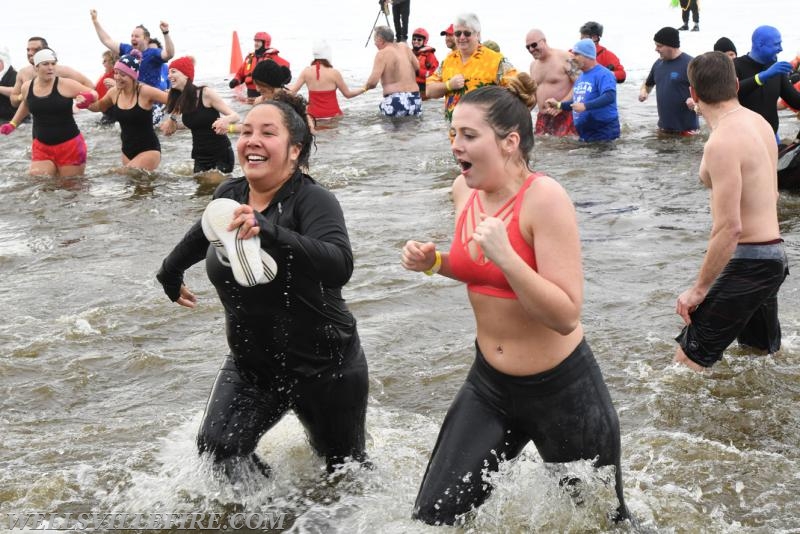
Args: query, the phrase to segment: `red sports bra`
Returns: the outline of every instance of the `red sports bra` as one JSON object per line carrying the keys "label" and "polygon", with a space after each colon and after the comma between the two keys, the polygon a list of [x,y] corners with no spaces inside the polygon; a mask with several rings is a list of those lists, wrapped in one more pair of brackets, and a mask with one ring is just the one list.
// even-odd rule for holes
{"label": "red sports bra", "polygon": [[[483,294],[501,298],[517,299],[516,295],[511,288],[503,272],[493,263],[485,257],[480,247],[476,245],[478,255],[477,259],[473,259],[470,252],[474,229],[480,221],[476,213],[485,213],[477,190],[474,189],[459,217],[449,255],[449,266],[454,278],[467,283],[468,290]],[[535,270],[536,266],[535,251],[523,238],[519,225],[519,216],[525,191],[536,178],[543,173],[532,173],[523,184],[519,191],[504,204],[493,216],[505,220],[508,236],[512,247],[525,262]]]}

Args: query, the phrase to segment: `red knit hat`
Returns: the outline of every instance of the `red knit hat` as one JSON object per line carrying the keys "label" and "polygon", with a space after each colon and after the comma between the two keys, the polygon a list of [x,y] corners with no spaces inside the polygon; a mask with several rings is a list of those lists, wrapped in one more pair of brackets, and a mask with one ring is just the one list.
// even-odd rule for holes
{"label": "red knit hat", "polygon": [[194,69],[194,58],[190,56],[186,56],[173,60],[169,65],[169,69],[173,69],[177,70],[187,76],[189,81],[193,81],[195,72]]}

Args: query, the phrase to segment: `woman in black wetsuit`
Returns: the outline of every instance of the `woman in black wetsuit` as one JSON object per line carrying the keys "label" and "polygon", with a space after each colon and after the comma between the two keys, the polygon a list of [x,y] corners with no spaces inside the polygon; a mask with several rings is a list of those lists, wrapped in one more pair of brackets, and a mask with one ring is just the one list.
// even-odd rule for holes
{"label": "woman in black wetsuit", "polygon": [[161,155],[160,143],[153,127],[152,117],[154,103],[167,104],[167,93],[151,86],[137,82],[142,55],[136,48],[128,54],[122,56],[114,66],[115,87],[111,88],[104,97],[89,106],[90,111],[108,112],[109,116],[118,122],[121,130],[122,150],[122,162],[125,167],[141,169],[151,171],[156,169],[160,163]]}
{"label": "woman in black wetsuit", "polygon": [[186,128],[190,129],[192,136],[192,151],[191,156],[194,160],[194,173],[215,170],[225,173],[231,173],[235,162],[231,142],[226,134],[234,132],[232,127],[239,119],[239,115],[229,107],[212,88],[205,86],[198,87],[193,84],[194,74],[194,60],[190,57],[182,57],[172,61],[169,66],[170,89],[166,108],[169,118],[161,123],[161,131],[166,135],[172,135],[177,129],[177,115],[181,115],[181,121]]}
{"label": "woman in black wetsuit", "polygon": [[227,180],[217,188],[213,198],[228,198],[239,202],[229,228],[238,229],[241,239],[259,236],[262,250],[275,258],[278,275],[273,281],[249,287],[238,285],[228,264],[221,261],[214,247],[209,244],[199,219],[164,261],[157,277],[170,299],[192,309],[197,300],[183,282],[183,271],[205,258],[207,272],[224,307],[229,354],[225,357],[210,396],[198,436],[198,451],[209,454],[230,476],[242,462],[269,471],[254,452],[259,439],[291,409],[306,429],[314,450],[325,457],[329,471],[348,460],[362,461],[365,457],[364,429],[368,388],[367,365],[353,318],[340,294],[353,271],[353,257],[342,211],[335,196],[299,169],[306,168],[313,139],[305,120],[305,100],[285,92],[253,108],[244,119],[236,151],[245,176]]}

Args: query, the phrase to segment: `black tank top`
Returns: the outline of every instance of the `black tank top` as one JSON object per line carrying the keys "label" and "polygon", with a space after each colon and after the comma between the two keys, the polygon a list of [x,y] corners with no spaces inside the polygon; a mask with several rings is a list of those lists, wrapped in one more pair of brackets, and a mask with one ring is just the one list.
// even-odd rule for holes
{"label": "black tank top", "polygon": [[122,143],[122,151],[130,160],[142,152],[150,150],[160,150],[160,143],[153,127],[153,109],[143,109],[139,104],[139,94],[140,86],[136,85],[135,100],[133,107],[129,109],[123,109],[118,106],[119,93],[114,104],[109,110],[111,115],[120,125],[120,135]]}
{"label": "black tank top", "polygon": [[226,135],[219,135],[214,132],[211,125],[218,119],[220,115],[218,111],[212,107],[207,107],[203,105],[203,92],[204,88],[200,88],[198,96],[197,106],[195,110],[182,113],[182,120],[184,125],[191,130],[193,143],[191,157],[195,159],[216,155],[227,150],[230,146],[230,141]]}
{"label": "black tank top", "polygon": [[33,138],[47,145],[55,145],[65,142],[78,136],[80,132],[74,119],[72,110],[73,100],[63,96],[57,91],[59,77],[56,77],[50,94],[43,97],[36,96],[33,91],[35,77],[31,82],[26,101],[33,118]]}

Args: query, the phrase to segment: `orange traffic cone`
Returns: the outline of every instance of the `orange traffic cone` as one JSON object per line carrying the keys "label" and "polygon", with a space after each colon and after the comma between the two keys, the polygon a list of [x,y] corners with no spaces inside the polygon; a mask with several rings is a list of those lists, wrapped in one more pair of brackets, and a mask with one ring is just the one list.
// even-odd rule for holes
{"label": "orange traffic cone", "polygon": [[230,73],[232,74],[236,73],[239,69],[243,61],[243,56],[241,51],[240,44],[237,32],[234,29],[232,36],[232,42],[230,62]]}

